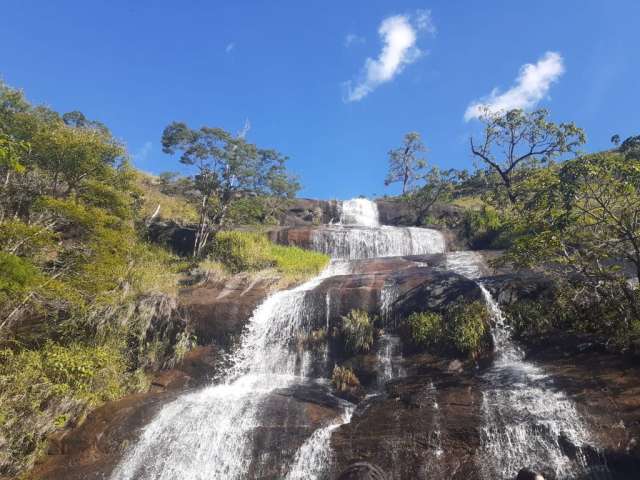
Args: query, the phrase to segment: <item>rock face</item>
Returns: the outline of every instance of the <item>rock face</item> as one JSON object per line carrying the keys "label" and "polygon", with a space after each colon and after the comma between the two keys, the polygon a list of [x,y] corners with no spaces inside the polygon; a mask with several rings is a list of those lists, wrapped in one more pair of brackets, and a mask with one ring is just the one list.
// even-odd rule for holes
{"label": "rock face", "polygon": [[[482,478],[481,434],[487,426],[482,407],[487,381],[483,376],[485,366],[468,359],[455,359],[405,351],[400,360],[404,375],[380,382],[380,351],[347,358],[331,345],[313,360],[324,377],[335,362],[354,368],[367,394],[356,406],[350,422],[335,429],[330,439],[335,461],[332,478],[384,480],[470,480]],[[230,347],[255,308],[276,286],[276,279],[237,276],[232,279],[213,279],[184,291],[182,306],[187,309],[199,340],[209,344],[190,352],[176,368],[156,375],[149,392],[107,404],[93,412],[80,427],[62,432],[51,440],[47,460],[37,467],[31,478],[56,480],[105,479],[150,419],[179,393],[210,381],[221,367],[220,349]],[[558,438],[566,455],[583,455],[589,464],[607,464],[611,480],[636,478],[640,468],[640,370],[632,360],[608,353],[605,347],[590,339],[558,335],[527,345],[528,358],[553,377],[555,387],[572,399],[601,449],[586,447],[580,451],[566,439]],[[415,311],[442,310],[459,299],[471,301],[483,298],[477,284],[447,270],[444,255],[425,255],[352,261],[352,273],[327,278],[306,294],[304,313],[308,329],[339,327],[341,317],[356,307],[382,317],[386,331],[394,332],[401,318]],[[271,392],[261,405],[261,421],[252,432],[254,448],[248,478],[283,479],[299,448],[314,431],[333,422],[344,409],[344,402],[331,394],[328,385],[306,384]],[[551,285],[536,274],[500,271],[482,281],[502,303],[547,295]],[[517,478],[536,478],[525,464]],[[300,240],[310,228],[294,229]]]}
{"label": "rock face", "polygon": [[366,462],[357,462],[348,467],[338,476],[338,480],[387,480],[387,476],[385,472],[376,466]]}
{"label": "rock face", "polygon": [[415,357],[408,362],[409,376],[388,382],[384,393],[358,406],[350,423],[339,428],[332,437],[332,444],[336,457],[336,471],[341,471],[356,462],[365,462],[373,464],[385,471],[389,479],[469,479],[478,478],[477,468],[475,464],[475,452],[480,443],[479,428],[481,421],[480,405],[481,397],[471,366],[463,367],[462,373],[448,372],[447,363],[439,362],[432,357],[424,355]]}
{"label": "rock face", "polygon": [[208,344],[213,341],[222,346],[229,346],[235,337],[239,335],[256,307],[276,288],[279,278],[271,276],[259,277],[243,274],[226,278],[211,278],[201,285],[185,289],[180,296],[180,301],[189,316],[190,322],[200,344]]}

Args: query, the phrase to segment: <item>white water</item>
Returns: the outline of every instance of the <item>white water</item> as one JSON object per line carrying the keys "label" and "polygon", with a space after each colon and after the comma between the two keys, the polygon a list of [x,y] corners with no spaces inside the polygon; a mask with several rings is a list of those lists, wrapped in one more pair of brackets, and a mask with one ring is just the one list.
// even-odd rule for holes
{"label": "white water", "polygon": [[[252,433],[261,426],[260,408],[267,396],[276,389],[291,386],[308,380],[310,361],[309,353],[295,348],[294,341],[302,333],[307,332],[318,313],[306,294],[329,276],[349,273],[349,263],[335,261],[321,275],[292,290],[279,292],[267,298],[254,312],[243,335],[240,346],[231,359],[232,367],[219,383],[185,395],[166,405],[144,429],[138,441],[128,452],[112,473],[111,480],[181,480],[246,479],[253,460]],[[327,234],[322,236],[322,250],[330,253],[335,258],[363,258],[380,256],[444,252],[444,242],[439,232],[422,229],[404,229],[378,226],[378,213],[375,203],[361,198],[344,202],[341,209],[341,226],[329,228]],[[331,458],[329,445],[331,434],[338,426],[349,421],[352,410],[348,410],[337,420],[317,430],[302,446],[297,453],[287,478],[319,478],[327,471]],[[331,305],[330,294],[326,297],[327,316]]]}
{"label": "white water", "polygon": [[313,231],[312,238],[314,249],[330,255],[334,258],[354,260],[359,259],[440,253],[445,252],[445,243],[441,232],[431,229],[412,227],[394,227],[390,226],[370,227],[331,225]]}
{"label": "white water", "polygon": [[401,378],[406,376],[406,371],[402,365],[402,351],[400,339],[397,335],[383,334],[378,340],[378,344],[377,359],[380,366],[380,374],[378,380],[379,385],[381,386],[388,381],[397,378]]}
{"label": "white water", "polygon": [[[521,468],[552,469],[558,479],[569,478],[586,466],[580,454],[580,447],[593,442],[573,402],[563,393],[553,389],[552,380],[542,369],[524,359],[524,354],[513,341],[502,311],[487,289],[478,279],[482,274],[483,257],[474,252],[452,252],[447,255],[447,268],[476,281],[482,292],[493,320],[492,333],[496,357],[493,366],[483,375],[489,387],[483,392],[482,410],[484,423],[481,433],[480,469],[484,479],[513,479]],[[578,458],[573,460],[563,452],[560,442],[562,436],[578,448]]]}
{"label": "white water", "polygon": [[278,388],[286,387],[301,381],[306,374],[305,363],[300,354],[292,353],[290,344],[314,313],[305,300],[306,294],[328,276],[344,273],[344,264],[334,263],[319,276],[294,289],[277,293],[267,298],[255,311],[243,336],[240,347],[233,357],[232,366],[222,383],[182,396],[164,407],[144,430],[138,442],[128,453],[111,475],[111,480],[143,479],[148,480],[207,480],[215,478],[244,479],[251,462],[251,431],[260,426],[259,407],[267,394]]}
{"label": "white water", "polygon": [[298,451],[288,474],[285,480],[319,480],[324,478],[332,461],[330,442],[331,436],[334,430],[343,425],[350,422],[353,411],[353,408],[348,408],[340,418],[326,426],[316,430],[306,442],[301,447]]}
{"label": "white water", "polygon": [[345,225],[353,225],[371,227],[379,227],[379,217],[377,205],[375,202],[361,198],[346,200],[341,203],[340,210],[340,224]]}

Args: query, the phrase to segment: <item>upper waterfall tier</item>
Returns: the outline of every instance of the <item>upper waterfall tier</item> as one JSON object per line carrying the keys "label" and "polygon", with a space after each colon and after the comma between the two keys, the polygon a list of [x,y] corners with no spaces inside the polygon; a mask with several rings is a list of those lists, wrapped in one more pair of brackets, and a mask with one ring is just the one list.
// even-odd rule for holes
{"label": "upper waterfall tier", "polygon": [[373,227],[379,226],[379,217],[378,208],[376,203],[367,199],[359,198],[348,200],[342,202],[340,208],[340,224],[345,225],[351,225]]}

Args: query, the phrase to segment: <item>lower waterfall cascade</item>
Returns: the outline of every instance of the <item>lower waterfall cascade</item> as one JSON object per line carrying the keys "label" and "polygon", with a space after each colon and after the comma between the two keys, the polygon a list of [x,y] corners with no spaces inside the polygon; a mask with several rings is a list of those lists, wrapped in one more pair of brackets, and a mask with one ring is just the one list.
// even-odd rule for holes
{"label": "lower waterfall cascade", "polygon": [[[321,274],[297,287],[270,295],[254,311],[242,335],[238,348],[231,354],[230,367],[224,376],[206,387],[182,395],[164,406],[144,429],[111,474],[110,480],[195,480],[226,479],[235,480],[258,477],[254,459],[259,455],[252,443],[252,432],[262,425],[261,410],[264,403],[275,391],[311,383],[326,388],[332,365],[327,364],[320,375],[310,367],[309,354],[295,339],[310,330],[317,316],[328,326],[333,304],[329,293],[319,302],[312,299],[310,293],[324,281],[332,277],[352,273],[357,260],[381,257],[434,254],[445,254],[445,268],[477,282],[491,314],[495,360],[481,376],[486,387],[482,394],[481,412],[483,420],[478,468],[483,479],[513,479],[522,467],[551,469],[558,479],[569,479],[588,467],[581,456],[571,460],[564,452],[560,442],[565,441],[578,448],[594,443],[575,406],[567,396],[553,388],[553,380],[540,368],[524,359],[524,354],[514,342],[499,306],[482,282],[483,257],[474,252],[447,252],[444,237],[439,231],[425,228],[380,226],[376,203],[365,199],[355,199],[340,203],[340,222],[314,231],[313,248],[332,256],[331,263]],[[301,444],[289,465],[280,465],[281,478],[291,480],[330,478],[332,461],[331,438],[335,431],[351,421],[355,406],[344,400],[341,414],[316,430]],[[385,332],[376,342],[376,355],[381,373],[378,386],[381,392],[385,382],[405,376],[400,337]],[[443,449],[440,439],[440,425],[447,423],[447,418],[437,413],[437,427],[428,438],[434,446],[431,471],[438,472]],[[383,320],[389,316],[397,294],[394,284],[385,284],[380,293],[380,309]],[[432,382],[427,393],[429,403],[438,411],[437,388]]]}
{"label": "lower waterfall cascade", "polygon": [[[511,339],[511,333],[500,307],[481,280],[483,260],[477,252],[463,251],[447,253],[447,268],[475,281],[481,290],[493,322],[492,332],[495,354],[494,364],[483,375],[489,387],[483,392],[482,413],[485,421],[481,433],[481,471],[484,479],[514,478],[523,465],[540,470],[551,470],[556,478],[570,478],[573,474],[586,472],[588,467],[581,448],[595,443],[591,437],[574,404],[564,393],[553,389],[553,380],[539,367],[525,360],[524,353]],[[562,448],[561,441],[568,442],[576,448],[577,454],[573,460]],[[607,478],[606,467],[602,466],[592,470],[592,478]]]}

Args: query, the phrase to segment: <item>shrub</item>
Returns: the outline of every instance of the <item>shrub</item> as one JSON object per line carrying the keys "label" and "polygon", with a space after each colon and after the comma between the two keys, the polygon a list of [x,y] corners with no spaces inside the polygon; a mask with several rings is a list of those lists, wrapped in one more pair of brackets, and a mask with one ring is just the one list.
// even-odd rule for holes
{"label": "shrub", "polygon": [[344,392],[349,390],[360,385],[360,383],[358,379],[351,368],[347,367],[342,367],[335,365],[332,375],[332,383],[338,392]]}
{"label": "shrub", "polygon": [[0,435],[6,442],[0,454],[0,472],[11,474],[30,466],[34,458],[43,448],[46,436],[72,419],[78,418],[88,408],[119,397],[127,392],[145,388],[146,384],[141,382],[138,372],[128,373],[122,355],[118,349],[108,346],[97,346],[78,344],[64,345],[48,342],[39,350],[25,350],[17,352],[8,349],[0,350]]}
{"label": "shrub", "polygon": [[467,355],[474,357],[489,345],[489,313],[484,302],[476,301],[471,303],[457,302],[450,306],[443,315],[433,312],[415,312],[405,319],[403,331],[407,342],[415,348],[427,350],[437,353],[451,353]]}
{"label": "shrub", "polygon": [[350,353],[361,353],[368,352],[373,344],[375,332],[374,323],[366,311],[355,309],[350,311],[347,315],[342,317],[341,336],[343,345],[346,351]]}
{"label": "shrub", "polygon": [[459,353],[475,356],[488,344],[488,332],[489,313],[485,304],[480,301],[475,301],[471,303],[458,302],[449,307],[446,314],[447,322],[447,335]]}
{"label": "shrub", "polygon": [[432,312],[413,312],[407,319],[407,325],[409,329],[409,340],[414,346],[426,348],[432,347],[438,345],[442,340],[444,333],[442,315]]}
{"label": "shrub", "polygon": [[326,328],[322,328],[313,330],[307,335],[301,338],[300,342],[302,346],[309,350],[318,350],[326,344],[327,338],[327,332]]}
{"label": "shrub", "polygon": [[466,210],[462,222],[462,234],[469,244],[474,249],[499,248],[509,247],[510,242],[508,228],[498,212],[491,207],[485,205],[480,210]]}

